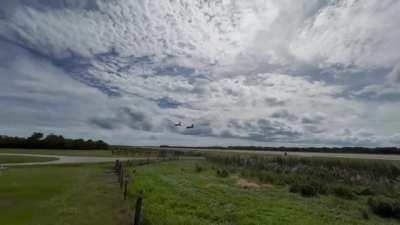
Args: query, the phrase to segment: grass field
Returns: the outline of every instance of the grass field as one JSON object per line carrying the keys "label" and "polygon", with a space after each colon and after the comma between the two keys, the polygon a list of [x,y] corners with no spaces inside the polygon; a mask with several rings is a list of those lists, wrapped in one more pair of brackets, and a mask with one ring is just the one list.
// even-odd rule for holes
{"label": "grass field", "polygon": [[112,166],[110,165],[98,165],[84,166],[75,165],[73,166],[50,166],[10,168],[0,174],[0,224],[5,225],[119,225],[128,225],[127,207],[126,203],[122,202],[121,191],[116,183],[115,176],[107,173]]}
{"label": "grass field", "polygon": [[[143,225],[257,225],[261,224],[282,225],[400,225],[399,217],[384,218],[374,213],[370,206],[369,199],[373,194],[355,194],[347,198],[345,189],[339,189],[339,194],[332,192],[306,197],[298,193],[291,192],[291,178],[317,179],[321,173],[311,173],[309,169],[318,168],[323,169],[322,165],[337,172],[340,168],[347,169],[338,179],[345,184],[347,178],[351,178],[355,172],[359,178],[371,177],[362,182],[375,180],[374,175],[389,179],[398,172],[396,164],[383,164],[376,162],[346,161],[326,161],[326,159],[289,159],[285,160],[254,157],[250,158],[227,158],[223,157],[210,160],[191,160],[167,161],[143,165],[146,161],[134,163],[135,175],[129,185],[129,201],[122,201],[122,193],[117,184],[115,174],[110,174],[112,164],[55,166],[12,167],[0,173],[0,224],[13,225],[128,225],[132,220],[131,212],[137,193],[143,192]],[[390,210],[398,206],[389,202]],[[267,174],[273,180],[264,179]],[[396,199],[396,195],[386,197]],[[322,170],[325,176],[329,173]],[[282,171],[282,164],[286,169]],[[320,182],[326,182],[321,178]],[[267,169],[269,174],[264,173]]]}
{"label": "grass field", "polygon": [[223,225],[233,224],[248,225],[252,224],[289,225],[348,225],[352,224],[369,225],[389,225],[400,224],[399,220],[391,219],[384,219],[371,213],[366,203],[367,198],[358,198],[354,200],[347,200],[331,195],[325,195],[312,198],[306,198],[294,193],[290,193],[287,186],[257,183],[240,178],[239,174],[231,174],[224,178],[217,175],[215,165],[205,161],[182,161],[178,162],[166,162],[138,167],[134,181],[130,185],[130,193],[134,195],[141,189],[144,194],[144,225]]}
{"label": "grass field", "polygon": [[189,152],[167,151],[162,151],[154,149],[148,149],[132,148],[121,150],[74,150],[40,149],[10,149],[0,148],[0,153],[6,153],[29,154],[35,154],[54,155],[77,156],[88,156],[111,157],[160,157],[183,156],[198,156],[203,155],[199,152]]}
{"label": "grass field", "polygon": [[111,150],[50,150],[30,149],[0,149],[0,153],[8,153],[29,154],[36,154],[53,155],[57,155],[76,156],[96,156],[111,157],[113,156]]}
{"label": "grass field", "polygon": [[43,162],[57,160],[57,158],[49,157],[39,157],[21,156],[16,156],[0,155],[0,164],[7,163],[17,163],[36,162]]}

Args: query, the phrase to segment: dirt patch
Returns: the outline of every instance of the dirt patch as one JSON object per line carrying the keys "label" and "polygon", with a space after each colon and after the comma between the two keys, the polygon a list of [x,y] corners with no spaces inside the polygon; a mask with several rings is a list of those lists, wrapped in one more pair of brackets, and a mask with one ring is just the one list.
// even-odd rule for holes
{"label": "dirt patch", "polygon": [[259,184],[245,179],[238,176],[239,175],[235,175],[230,178],[234,179],[236,181],[236,185],[242,188],[248,189],[264,187],[271,187],[271,185],[269,184]]}

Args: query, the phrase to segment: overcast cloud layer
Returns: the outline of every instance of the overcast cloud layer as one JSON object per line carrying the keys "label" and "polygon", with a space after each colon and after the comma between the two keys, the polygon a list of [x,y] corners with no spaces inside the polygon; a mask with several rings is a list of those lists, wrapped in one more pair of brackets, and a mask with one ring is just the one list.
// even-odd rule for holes
{"label": "overcast cloud layer", "polygon": [[[1,0],[0,8],[0,134],[27,135],[34,130],[61,133],[71,137],[102,138],[114,144],[149,145],[169,144],[184,145],[288,145],[392,146],[400,143],[400,1],[393,0],[186,0]],[[184,122],[182,128],[173,125],[180,121]],[[195,129],[184,129],[194,123]]]}

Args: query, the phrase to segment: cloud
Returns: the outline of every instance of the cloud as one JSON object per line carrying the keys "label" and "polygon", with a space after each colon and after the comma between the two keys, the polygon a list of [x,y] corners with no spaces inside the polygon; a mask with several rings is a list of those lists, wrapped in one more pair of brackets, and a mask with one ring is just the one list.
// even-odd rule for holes
{"label": "cloud", "polygon": [[153,131],[158,132],[152,122],[151,118],[143,112],[131,109],[127,107],[122,107],[117,110],[114,116],[107,118],[92,118],[89,122],[103,129],[115,129],[121,126],[126,126],[134,130],[147,131]]}
{"label": "cloud", "polygon": [[[400,79],[398,64],[400,60],[400,31],[396,18],[400,19],[400,2],[393,0],[378,1],[334,0],[303,0],[294,2],[290,0],[212,1],[195,0],[186,2],[162,0],[155,2],[143,0],[108,1],[104,0],[17,0],[0,2],[0,101],[10,107],[1,110],[0,126],[20,134],[24,128],[68,129],[71,134],[93,133],[118,141],[148,144],[166,142],[207,144],[209,140],[225,142],[246,143],[349,144],[378,145],[392,143],[390,137],[398,133],[396,107],[400,96],[396,82]],[[178,121],[195,125],[195,129],[182,129],[172,125]],[[346,128],[351,132],[340,132]]]}
{"label": "cloud", "polygon": [[384,101],[399,102],[400,100],[400,86],[397,84],[391,83],[387,83],[389,84],[376,84],[363,87],[362,89],[354,92],[354,95],[361,98],[374,101]]}
{"label": "cloud", "polygon": [[325,120],[326,119],[322,116],[318,115],[311,117],[303,117],[301,121],[304,124],[319,124]]}
{"label": "cloud", "polygon": [[338,65],[343,68],[349,68],[353,67],[363,69],[367,68],[384,67],[389,68],[394,66],[399,60],[399,56],[398,52],[400,47],[397,42],[400,36],[400,32],[394,18],[399,18],[400,2],[391,0],[385,1],[372,0],[367,2],[353,0],[332,2],[321,9],[313,19],[309,19],[304,23],[300,33],[296,40],[291,46],[292,52],[298,57],[308,62],[318,63],[319,66],[333,66]]}
{"label": "cloud", "polygon": [[98,127],[103,129],[112,130],[118,128],[119,124],[120,121],[114,119],[104,118],[93,118],[89,120],[90,123]]}
{"label": "cloud", "polygon": [[351,0],[332,1],[302,0],[295,3],[291,1],[261,0],[251,1],[224,1],[208,4],[198,0],[184,4],[178,1],[174,2],[163,0],[155,4],[148,1],[132,0],[110,1],[50,1],[38,0],[36,1],[18,1],[14,3],[3,3],[4,12],[9,10],[13,4],[13,13],[1,21],[2,27],[0,33],[2,37],[50,56],[60,59],[77,56],[91,58],[95,55],[105,53],[113,50],[121,56],[151,57],[159,63],[169,56],[173,56],[178,67],[166,67],[159,71],[165,74],[165,70],[186,72],[212,65],[242,65],[243,61],[251,63],[253,68],[261,63],[280,65],[287,67],[291,64],[307,64],[325,68],[350,68],[367,69],[393,67],[400,59],[398,41],[400,34],[396,20],[400,7],[400,3],[394,0],[379,1],[373,0],[366,2]]}
{"label": "cloud", "polygon": [[267,104],[268,105],[272,107],[274,107],[285,106],[286,102],[273,97],[267,97],[266,96],[265,101]]}
{"label": "cloud", "polygon": [[3,129],[12,131],[12,134],[26,135],[33,130],[38,130],[52,132],[56,132],[62,130],[71,130],[70,135],[77,136],[81,135],[87,138],[87,132],[88,128],[85,127],[87,115],[94,114],[100,111],[107,111],[109,102],[105,96],[97,90],[89,87],[70,78],[66,73],[45,60],[28,53],[24,50],[0,41],[0,48],[7,51],[0,51],[0,103],[3,107],[0,111],[0,123]]}
{"label": "cloud", "polygon": [[301,133],[297,131],[291,127],[284,124],[280,122],[263,119],[257,119],[253,120],[243,120],[245,121],[237,120],[230,120],[227,126],[228,128],[227,130],[223,130],[221,134],[223,137],[240,138],[253,140],[265,142],[273,142],[279,141],[283,142],[294,141]]}
{"label": "cloud", "polygon": [[393,69],[389,75],[388,74],[389,82],[394,82],[399,83],[400,81],[400,63],[398,63]]}
{"label": "cloud", "polygon": [[285,119],[291,121],[295,121],[299,118],[295,115],[290,113],[286,110],[280,110],[282,111],[278,111],[271,114],[271,117],[274,118],[281,119]]}

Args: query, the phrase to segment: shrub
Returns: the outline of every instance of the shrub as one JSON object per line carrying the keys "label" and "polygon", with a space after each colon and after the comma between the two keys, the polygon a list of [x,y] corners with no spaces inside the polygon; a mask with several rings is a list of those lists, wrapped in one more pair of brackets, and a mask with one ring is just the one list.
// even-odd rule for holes
{"label": "shrub", "polygon": [[275,177],[277,176],[272,173],[268,171],[260,171],[259,173],[258,171],[257,177],[260,182],[267,183],[278,183],[278,181],[280,180]]}
{"label": "shrub", "polygon": [[229,176],[229,174],[227,170],[223,169],[218,169],[217,172],[217,176],[220,177],[224,178]]}
{"label": "shrub", "polygon": [[369,214],[367,210],[362,210],[361,213],[361,217],[366,220],[369,220],[370,218]]}
{"label": "shrub", "polygon": [[364,188],[358,191],[357,192],[358,195],[368,196],[369,195],[374,195],[374,192],[371,188],[367,187],[365,188]]}
{"label": "shrub", "polygon": [[368,202],[369,205],[373,212],[378,215],[382,217],[389,218],[400,218],[400,201],[385,197],[376,197],[374,198],[370,198]]}
{"label": "shrub", "polygon": [[327,194],[328,191],[326,186],[325,186],[323,182],[316,179],[312,179],[309,183],[311,185],[316,189],[319,194]]}
{"label": "shrub", "polygon": [[196,164],[195,167],[195,171],[198,172],[202,172],[203,171],[203,167],[199,166],[201,165]]}
{"label": "shrub", "polygon": [[338,197],[351,200],[352,199],[355,197],[354,194],[354,192],[349,188],[341,186],[338,186],[333,188],[333,194]]}
{"label": "shrub", "polygon": [[302,196],[307,197],[312,197],[317,195],[318,193],[318,189],[315,187],[309,184],[294,184],[290,186],[289,191],[295,193],[300,193]]}
{"label": "shrub", "polygon": [[237,154],[232,154],[228,155],[224,154],[207,154],[207,160],[222,165],[228,166],[243,167],[254,170],[259,171],[267,170],[286,175],[293,173],[300,174],[312,175],[327,182],[340,180],[347,183],[369,184],[377,182],[377,178],[382,181],[393,181],[399,178],[400,170],[400,166],[397,164],[389,162],[375,161],[368,161],[352,159],[336,159],[314,158],[288,157],[276,157],[255,155]]}

